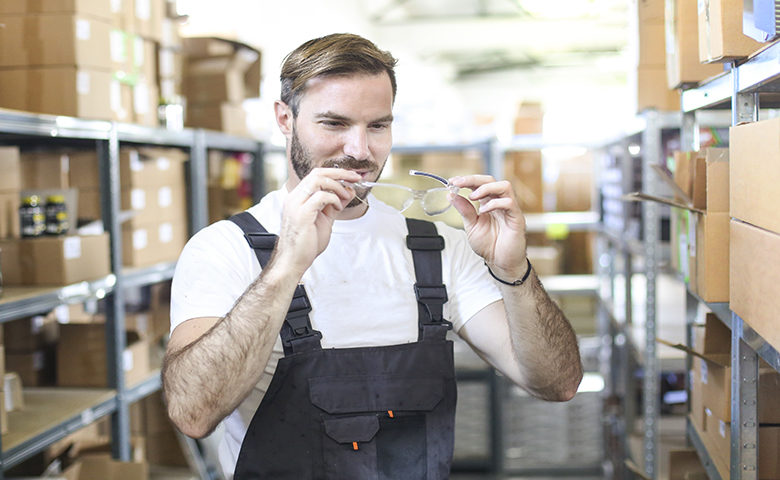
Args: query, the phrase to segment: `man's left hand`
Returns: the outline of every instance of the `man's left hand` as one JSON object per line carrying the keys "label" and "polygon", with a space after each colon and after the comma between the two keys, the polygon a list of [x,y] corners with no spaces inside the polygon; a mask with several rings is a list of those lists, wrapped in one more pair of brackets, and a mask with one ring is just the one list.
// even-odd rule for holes
{"label": "man's left hand", "polygon": [[455,176],[448,181],[453,185],[473,190],[468,199],[479,203],[479,209],[460,195],[451,194],[451,202],[463,218],[465,231],[471,248],[484,259],[496,275],[509,281],[522,277],[526,270],[526,226],[525,219],[511,184],[507,180],[497,181],[490,175]]}

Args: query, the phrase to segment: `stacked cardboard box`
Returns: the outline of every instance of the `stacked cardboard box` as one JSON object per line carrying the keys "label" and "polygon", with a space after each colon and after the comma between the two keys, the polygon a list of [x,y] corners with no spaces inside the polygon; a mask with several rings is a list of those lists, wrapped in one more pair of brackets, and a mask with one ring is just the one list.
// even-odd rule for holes
{"label": "stacked cardboard box", "polygon": [[41,316],[35,316],[16,320],[3,324],[3,336],[5,340],[5,367],[8,371],[16,373],[21,381],[21,385],[32,386],[38,386],[53,385],[55,376],[54,351],[58,334],[58,324]]}
{"label": "stacked cardboard box", "polygon": [[260,51],[245,44],[217,37],[193,37],[184,39],[183,44],[185,55],[183,92],[187,100],[187,114],[186,125],[223,131],[237,135],[248,135],[245,113],[241,105],[244,99],[259,97],[260,69]]}
{"label": "stacked cardboard box", "polygon": [[156,125],[156,114],[158,98],[155,47],[162,37],[162,19],[165,5],[164,0],[123,0],[103,1],[69,0],[58,1],[8,0],[0,4],[0,21],[4,26],[0,33],[0,107],[43,113]]}
{"label": "stacked cardboard box", "polygon": [[127,208],[135,213],[134,217],[122,225],[123,263],[128,266],[146,266],[156,263],[176,260],[188,237],[187,233],[186,192],[185,185],[184,162],[188,158],[182,151],[175,149],[149,148],[122,149],[120,153],[120,177],[122,188],[122,199],[123,209]]}
{"label": "stacked cardboard box", "polygon": [[[698,431],[716,467],[724,478],[728,478],[730,459],[731,383],[730,352],[731,342],[730,329],[712,314],[707,314],[704,325],[694,328],[694,356],[693,369],[690,373],[691,383],[691,420]],[[776,399],[780,393],[780,374],[762,361],[759,371],[758,392],[759,452],[759,478],[778,478],[780,467],[776,453],[780,447],[780,413],[775,407]]]}
{"label": "stacked cardboard box", "polygon": [[780,297],[777,293],[777,287],[780,281],[780,212],[777,208],[780,199],[777,186],[780,182],[780,118],[732,127],[730,133],[730,196],[732,220],[730,226],[730,307],[735,312],[768,342],[780,350],[780,323],[776,314],[780,308]]}
{"label": "stacked cardboard box", "polygon": [[664,15],[664,0],[637,0],[638,14],[638,48],[635,89],[636,87],[637,108],[639,112],[651,108],[663,111],[676,111],[680,109],[679,93],[666,86],[666,59]]}
{"label": "stacked cardboard box", "polygon": [[669,88],[678,88],[684,85],[697,83],[721,73],[724,69],[719,65],[709,65],[700,63],[698,43],[699,38],[697,2],[685,0],[665,0],[666,69],[667,73],[667,84]]}
{"label": "stacked cardboard box", "polygon": [[745,58],[761,48],[761,44],[744,34],[742,30],[742,20],[743,0],[704,0],[699,2],[698,17],[699,59],[702,63],[734,61]]}

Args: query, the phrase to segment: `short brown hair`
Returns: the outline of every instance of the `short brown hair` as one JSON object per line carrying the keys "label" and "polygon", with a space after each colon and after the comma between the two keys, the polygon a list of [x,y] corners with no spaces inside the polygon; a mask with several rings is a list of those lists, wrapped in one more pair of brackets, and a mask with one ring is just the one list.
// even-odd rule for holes
{"label": "short brown hair", "polygon": [[325,36],[307,41],[287,55],[283,61],[280,78],[281,82],[281,100],[291,107],[294,116],[297,116],[301,97],[305,92],[308,80],[318,77],[344,75],[360,73],[371,74],[387,73],[391,82],[393,99],[395,99],[397,87],[394,69],[397,61],[389,52],[383,51],[370,41],[357,35],[344,33]]}

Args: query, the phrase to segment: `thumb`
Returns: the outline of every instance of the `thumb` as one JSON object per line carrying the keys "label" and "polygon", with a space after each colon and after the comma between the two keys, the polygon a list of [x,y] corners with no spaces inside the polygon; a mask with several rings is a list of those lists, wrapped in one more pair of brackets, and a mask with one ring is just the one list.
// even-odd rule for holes
{"label": "thumb", "polygon": [[464,223],[464,228],[469,231],[470,227],[477,222],[478,214],[472,203],[459,195],[450,193],[449,196],[450,201],[455,209],[459,212],[463,219]]}

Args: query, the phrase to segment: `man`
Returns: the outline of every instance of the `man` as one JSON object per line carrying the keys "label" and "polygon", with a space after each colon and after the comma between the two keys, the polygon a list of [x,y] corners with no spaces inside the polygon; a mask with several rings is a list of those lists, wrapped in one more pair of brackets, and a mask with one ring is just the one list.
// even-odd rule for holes
{"label": "man", "polygon": [[277,122],[286,139],[290,174],[285,186],[239,216],[212,225],[197,233],[186,246],[177,265],[172,292],[172,331],[163,370],[163,385],[170,417],[187,436],[204,437],[222,421],[226,428],[219,459],[236,480],[251,478],[430,478],[447,478],[452,454],[455,390],[451,343],[443,338],[450,327],[500,372],[535,396],[557,402],[573,398],[582,375],[576,338],[567,320],[545,292],[526,258],[525,220],[509,183],[482,174],[453,178],[450,184],[473,190],[469,197],[480,207],[453,193],[449,199],[464,219],[464,232],[438,223],[408,221],[358,185],[377,180],[391,151],[392,110],[396,92],[393,57],[362,37],[339,33],[306,42],[286,57],[281,73],[282,93],[274,108]]}

